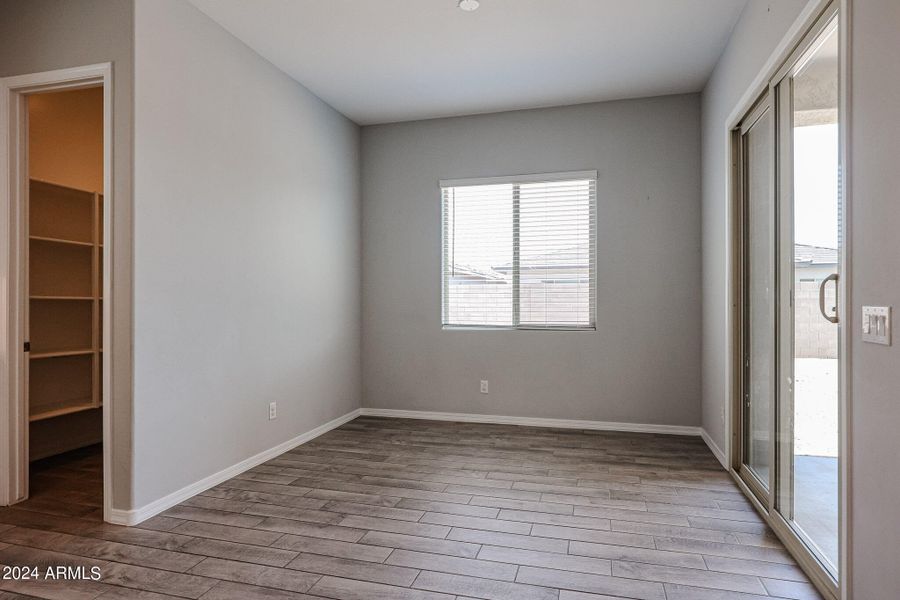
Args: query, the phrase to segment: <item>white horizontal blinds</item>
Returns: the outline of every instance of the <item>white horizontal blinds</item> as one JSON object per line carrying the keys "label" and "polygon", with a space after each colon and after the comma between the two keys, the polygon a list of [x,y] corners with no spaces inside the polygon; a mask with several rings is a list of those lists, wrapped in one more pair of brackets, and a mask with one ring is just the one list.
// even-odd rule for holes
{"label": "white horizontal blinds", "polygon": [[517,252],[519,257],[519,324],[535,327],[592,327],[594,299],[593,248],[595,180],[571,180],[540,183],[521,184],[519,194],[519,235]]}
{"label": "white horizontal blinds", "polygon": [[494,177],[486,184],[480,181],[442,184],[444,235],[444,304],[443,321],[446,326],[485,326],[539,328],[593,328],[595,269],[594,261],[596,177],[578,173],[575,178],[529,176],[501,181]]}
{"label": "white horizontal blinds", "polygon": [[494,267],[510,264],[513,259],[513,223],[512,184],[497,184],[443,188],[444,234],[444,325],[513,326],[513,303],[512,274],[499,271]]}

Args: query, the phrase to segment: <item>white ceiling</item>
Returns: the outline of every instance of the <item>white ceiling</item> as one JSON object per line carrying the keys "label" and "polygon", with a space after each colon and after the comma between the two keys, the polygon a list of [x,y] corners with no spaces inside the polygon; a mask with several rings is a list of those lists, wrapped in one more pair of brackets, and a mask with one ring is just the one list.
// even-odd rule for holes
{"label": "white ceiling", "polygon": [[747,0],[481,0],[481,7],[471,14],[458,9],[454,0],[190,0],[193,4],[267,59],[358,124],[368,124],[699,91],[708,78]]}

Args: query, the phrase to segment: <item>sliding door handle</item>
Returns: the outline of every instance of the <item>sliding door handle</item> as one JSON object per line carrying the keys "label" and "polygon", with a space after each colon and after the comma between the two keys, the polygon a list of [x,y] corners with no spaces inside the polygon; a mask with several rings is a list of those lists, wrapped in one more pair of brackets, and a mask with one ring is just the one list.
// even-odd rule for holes
{"label": "sliding door handle", "polygon": [[[819,306],[822,316],[831,323],[838,323],[838,294],[837,283],[839,279],[839,275],[836,273],[832,273],[821,282],[819,288]],[[826,313],[825,304],[825,286],[830,281],[835,281],[835,299],[834,316],[830,316]]]}

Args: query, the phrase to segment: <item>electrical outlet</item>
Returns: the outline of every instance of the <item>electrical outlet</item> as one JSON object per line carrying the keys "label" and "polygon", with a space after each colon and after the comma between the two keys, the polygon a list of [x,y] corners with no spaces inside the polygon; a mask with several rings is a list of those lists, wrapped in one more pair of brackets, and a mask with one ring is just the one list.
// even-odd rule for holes
{"label": "electrical outlet", "polygon": [[724,404],[721,408],[721,412],[720,417],[722,423],[724,424],[726,415],[725,414],[725,407]]}
{"label": "electrical outlet", "polygon": [[489,392],[489,385],[488,380],[481,380],[480,383],[480,392],[483,394],[488,394]]}
{"label": "electrical outlet", "polygon": [[277,418],[277,403],[272,401],[269,405],[269,420],[273,420]]}

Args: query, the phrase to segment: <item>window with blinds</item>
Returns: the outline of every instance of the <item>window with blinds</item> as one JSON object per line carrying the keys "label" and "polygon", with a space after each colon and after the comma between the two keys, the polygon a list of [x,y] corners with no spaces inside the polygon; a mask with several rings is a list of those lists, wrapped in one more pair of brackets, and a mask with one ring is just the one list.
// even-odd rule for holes
{"label": "window with blinds", "polygon": [[596,172],[583,172],[447,181],[441,181],[443,234],[443,298],[443,327],[482,327],[540,329],[595,329],[596,255]]}

